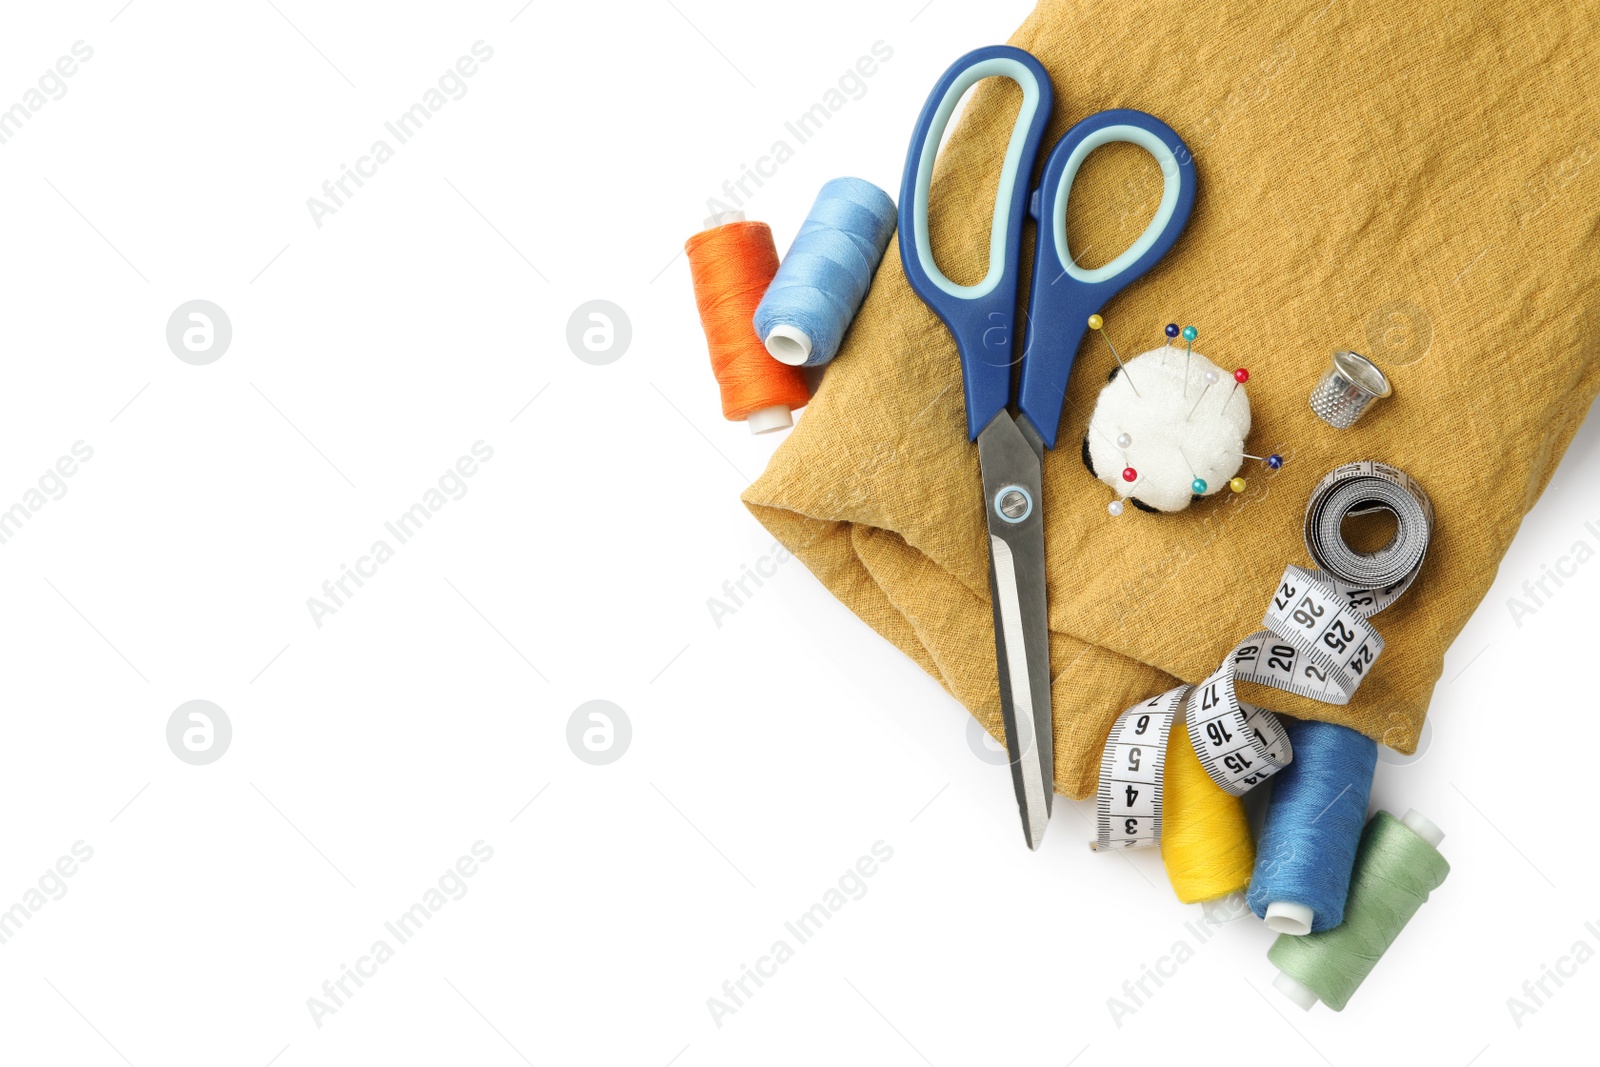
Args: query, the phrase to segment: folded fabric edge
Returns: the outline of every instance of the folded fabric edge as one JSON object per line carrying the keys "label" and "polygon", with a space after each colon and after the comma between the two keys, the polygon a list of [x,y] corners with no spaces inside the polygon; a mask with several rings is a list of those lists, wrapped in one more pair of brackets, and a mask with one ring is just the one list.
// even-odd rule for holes
{"label": "folded fabric edge", "polygon": [[[1054,629],[1051,638],[1053,664],[1052,701],[1055,710],[1056,791],[1073,800],[1091,798],[1098,784],[1099,756],[1114,720],[1127,709],[1180,683],[1158,667]],[[753,486],[742,499],[752,515],[857,616],[916,663],[960,703],[999,744],[1005,743],[998,706],[975,706],[963,699],[943,670],[905,605],[898,604],[857,548],[857,538],[878,530],[857,530],[859,524],[819,518],[755,499]],[[1414,753],[1419,734],[1410,726],[1416,705],[1426,706],[1437,676],[1422,691],[1391,702],[1388,714],[1376,710],[1322,705],[1245,684],[1244,694],[1288,715],[1343,724],[1403,753]],[[993,633],[973,636],[988,649]],[[954,588],[966,590],[951,576]]]}

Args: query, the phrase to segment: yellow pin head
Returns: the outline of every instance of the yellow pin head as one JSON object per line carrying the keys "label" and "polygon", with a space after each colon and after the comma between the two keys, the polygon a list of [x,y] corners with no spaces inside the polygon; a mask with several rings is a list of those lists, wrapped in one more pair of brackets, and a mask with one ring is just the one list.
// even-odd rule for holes
{"label": "yellow pin head", "polygon": [[1229,487],[1233,493],[1241,493],[1245,491],[1247,483],[1243,477],[1233,477],[1229,483]]}
{"label": "yellow pin head", "polygon": [[1092,314],[1087,320],[1089,328],[1097,331],[1102,329],[1103,323],[1102,317],[1098,314]]}

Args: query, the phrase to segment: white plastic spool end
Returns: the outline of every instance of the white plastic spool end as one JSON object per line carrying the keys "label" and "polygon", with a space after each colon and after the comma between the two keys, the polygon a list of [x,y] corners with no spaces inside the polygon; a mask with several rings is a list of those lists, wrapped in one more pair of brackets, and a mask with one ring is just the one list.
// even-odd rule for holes
{"label": "white plastic spool end", "polygon": [[1305,1011],[1309,1011],[1319,1000],[1318,996],[1311,990],[1285,972],[1280,971],[1273,981],[1273,987]]}
{"label": "white plastic spool end", "polygon": [[1277,933],[1295,936],[1303,936],[1311,931],[1314,915],[1313,910],[1306,905],[1284,901],[1274,901],[1268,905],[1264,916],[1267,927]]}
{"label": "white plastic spool end", "polygon": [[787,324],[776,324],[769,332],[764,340],[764,345],[771,356],[780,362],[792,366],[801,366],[810,358],[812,351],[812,341],[806,333],[798,328]]}
{"label": "white plastic spool end", "polygon": [[726,224],[745,221],[744,212],[737,210],[730,211],[720,212],[706,218],[703,224],[704,230],[709,230]]}
{"label": "white plastic spool end", "polygon": [[1404,825],[1415,833],[1432,847],[1437,848],[1444,837],[1443,831],[1429,819],[1414,809],[1408,809],[1401,821]]}
{"label": "white plastic spool end", "polygon": [[780,404],[758,409],[750,413],[746,420],[752,434],[763,434],[790,428],[794,425],[790,408]]}

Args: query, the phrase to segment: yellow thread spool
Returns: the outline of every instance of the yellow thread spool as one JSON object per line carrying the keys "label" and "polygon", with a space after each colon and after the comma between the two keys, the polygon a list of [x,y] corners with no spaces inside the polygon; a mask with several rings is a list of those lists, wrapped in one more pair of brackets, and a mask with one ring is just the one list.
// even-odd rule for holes
{"label": "yellow thread spool", "polygon": [[1241,798],[1230,795],[1215,784],[1199,762],[1183,722],[1172,725],[1165,765],[1160,852],[1177,897],[1184,903],[1207,902],[1247,889],[1255,861],[1254,844]]}

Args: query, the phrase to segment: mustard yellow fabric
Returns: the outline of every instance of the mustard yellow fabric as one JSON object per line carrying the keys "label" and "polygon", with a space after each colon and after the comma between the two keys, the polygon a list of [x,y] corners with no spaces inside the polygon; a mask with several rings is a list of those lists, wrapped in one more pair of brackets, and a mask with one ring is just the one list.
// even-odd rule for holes
{"label": "mustard yellow fabric", "polygon": [[[1281,472],[1246,463],[1247,492],[1204,500],[1178,515],[1106,514],[1111,492],[1085,472],[1078,453],[1090,408],[1112,362],[1092,333],[1079,353],[1058,449],[1044,463],[1057,789],[1074,798],[1091,794],[1109,724],[1128,705],[1210,672],[1238,640],[1255,629],[1284,564],[1306,561],[1300,522],[1310,489],[1337,464],[1379,458],[1412,473],[1433,496],[1439,528],[1413,590],[1374,620],[1389,646],[1353,702],[1341,709],[1266,690],[1246,695],[1288,713],[1347,724],[1406,753],[1413,750],[1446,649],[1483,596],[1522,517],[1537,498],[1600,387],[1600,3],[1527,0],[1401,4],[1368,0],[1281,0],[1201,5],[1185,0],[1044,0],[1012,39],[1051,71],[1057,102],[1044,150],[1074,122],[1102,108],[1137,107],[1166,119],[1194,150],[1200,195],[1187,232],[1161,265],[1103,310],[1124,355],[1155,347],[1167,321],[1198,326],[1197,349],[1223,366],[1247,365],[1254,420],[1250,451],[1286,457]],[[1002,737],[976,449],[965,437],[959,366],[951,336],[906,284],[896,243],[890,249],[863,310],[800,423],[744,498],[751,511],[850,608],[940,681],[996,738]],[[981,86],[938,162],[930,227],[943,270],[961,283],[982,277],[999,160],[1021,96],[1012,83],[993,78]],[[1068,209],[1073,251],[1086,266],[1106,262],[1141,232],[1160,196],[1160,174],[1142,150],[1119,144],[1093,154]],[[1336,347],[1364,351],[1388,370],[1396,392],[1351,429],[1336,432],[1310,414],[1307,394]],[[908,138],[916,116],[908,111],[884,136]]]}

